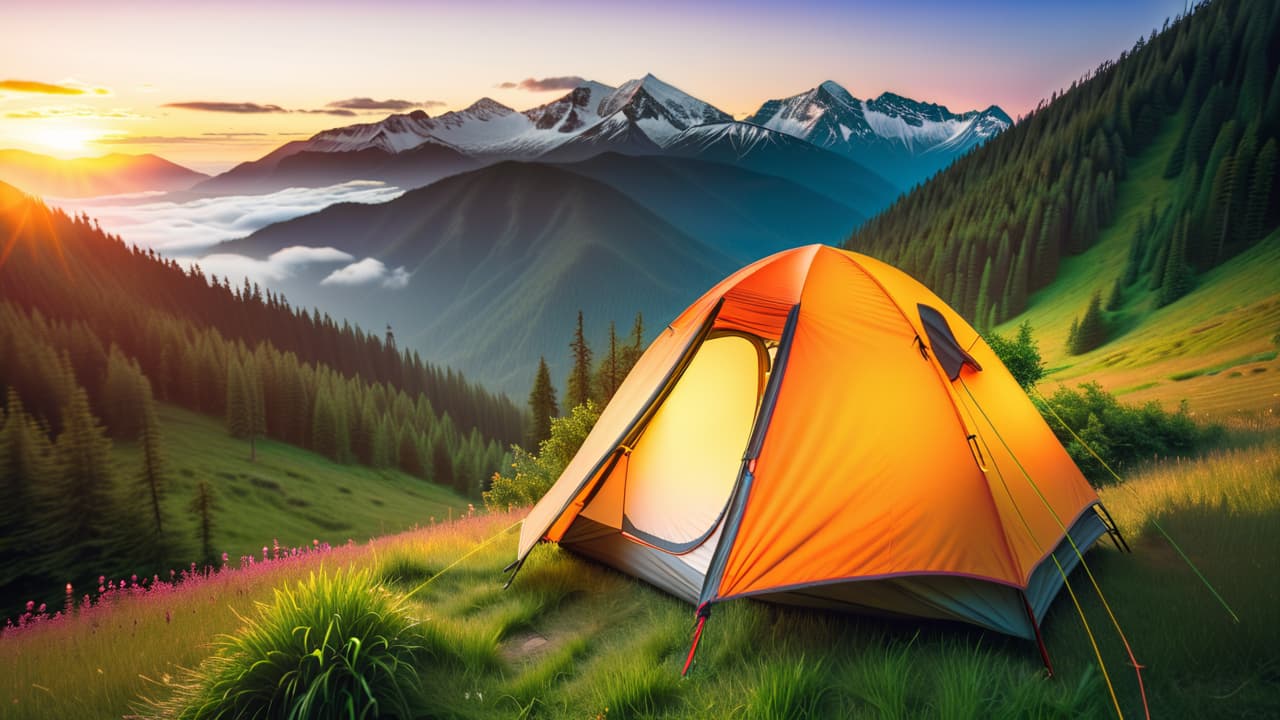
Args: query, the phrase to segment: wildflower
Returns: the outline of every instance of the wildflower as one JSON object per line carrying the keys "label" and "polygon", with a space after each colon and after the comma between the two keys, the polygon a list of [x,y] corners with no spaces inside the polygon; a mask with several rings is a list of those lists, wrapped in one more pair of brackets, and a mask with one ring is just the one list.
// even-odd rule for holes
{"label": "wildflower", "polygon": [[33,611],[35,605],[33,600],[29,600],[26,604],[26,611],[29,613]]}
{"label": "wildflower", "polygon": [[47,607],[45,603],[43,603],[39,606],[38,610],[38,614],[44,614],[46,611],[46,607]]}

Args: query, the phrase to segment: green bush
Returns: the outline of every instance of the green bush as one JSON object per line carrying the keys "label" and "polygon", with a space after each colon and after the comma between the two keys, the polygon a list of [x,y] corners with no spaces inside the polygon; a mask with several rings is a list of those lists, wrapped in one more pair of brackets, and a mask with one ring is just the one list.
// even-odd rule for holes
{"label": "green bush", "polygon": [[198,720],[241,718],[321,718],[412,717],[422,695],[415,661],[426,654],[416,623],[407,613],[403,600],[372,579],[368,570],[327,575],[323,570],[300,582],[295,590],[277,589],[273,604],[259,604],[257,614],[234,634],[223,636],[215,642],[215,653],[179,683],[173,696],[155,705],[158,717]]}
{"label": "green bush", "polygon": [[[1123,404],[1096,383],[1086,383],[1075,390],[1062,386],[1046,400],[1053,413],[1045,407],[1046,398],[1035,399],[1042,414],[1080,469],[1094,485],[1104,485],[1115,480],[1085,445],[1089,447],[1119,474],[1136,462],[1157,457],[1188,455],[1221,431],[1218,426],[1198,427],[1183,405],[1176,413],[1167,412],[1154,401],[1139,406]],[[1074,431],[1074,435],[1063,427],[1063,421]]]}
{"label": "green bush", "polygon": [[585,440],[599,416],[599,410],[593,402],[589,401],[574,408],[569,416],[552,420],[550,437],[540,444],[538,454],[534,455],[517,446],[512,446],[513,458],[511,475],[495,474],[489,491],[482,494],[488,509],[500,511],[533,504],[540,499],[558,478]]}
{"label": "green bush", "polygon": [[1018,328],[1017,336],[1011,340],[992,332],[985,340],[1024,390],[1033,386],[1046,374],[1038,344],[1032,336],[1032,327],[1028,321],[1024,321]]}

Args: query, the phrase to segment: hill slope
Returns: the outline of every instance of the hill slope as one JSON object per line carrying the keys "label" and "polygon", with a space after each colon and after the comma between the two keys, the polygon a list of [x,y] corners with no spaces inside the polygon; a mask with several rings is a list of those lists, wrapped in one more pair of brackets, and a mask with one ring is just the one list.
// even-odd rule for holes
{"label": "hill slope", "polygon": [[687,235],[608,185],[553,166],[509,162],[450,178],[378,206],[342,205],[263,229],[246,238],[224,244],[218,249],[260,258],[294,245],[328,246],[402,270],[405,286],[320,284],[331,268],[314,269],[284,281],[291,297],[346,311],[365,322],[392,323],[402,343],[413,344],[431,337],[435,359],[468,368],[468,374],[513,392],[525,392],[540,354],[552,361],[557,385],[566,372],[566,330],[579,308],[586,312],[589,335],[601,338],[610,319],[625,324],[641,309],[652,324],[665,323],[714,280],[738,265],[730,256]]}
{"label": "hill slope", "polygon": [[151,154],[139,155],[111,154],[100,157],[65,160],[19,150],[0,150],[0,180],[41,196],[82,197],[154,191],[170,191],[185,190],[209,177]]}
{"label": "hill slope", "polygon": [[[1100,376],[1125,366],[1109,383],[1120,390],[1162,380],[1138,377],[1145,371],[1173,375],[1267,352],[1271,297],[1280,292],[1274,273],[1260,278],[1250,292],[1240,293],[1254,262],[1272,255],[1260,244],[1280,223],[1280,99],[1279,6],[1250,0],[1221,0],[1203,5],[1051,100],[1010,130],[989,141],[855,231],[846,246],[889,260],[915,274],[983,329],[1019,321],[1027,311],[1061,377]],[[1094,294],[1099,296],[1103,330],[1067,347],[1068,325],[1081,320]],[[1257,316],[1238,333],[1206,332],[1208,328],[1239,320],[1244,296]],[[1261,381],[1267,372],[1249,368],[1241,387]],[[1181,386],[1168,397],[1207,390],[1198,382]],[[1247,407],[1262,408],[1270,394],[1259,392]],[[1182,325],[1195,306],[1198,328]],[[1146,350],[1162,346],[1163,359]]]}
{"label": "hill slope", "polygon": [[746,170],[736,166],[687,158],[624,156],[608,152],[580,162],[559,166],[566,170],[608,183],[693,237],[721,250],[743,264],[783,249],[812,243],[836,241],[866,218],[849,207],[785,179]]}

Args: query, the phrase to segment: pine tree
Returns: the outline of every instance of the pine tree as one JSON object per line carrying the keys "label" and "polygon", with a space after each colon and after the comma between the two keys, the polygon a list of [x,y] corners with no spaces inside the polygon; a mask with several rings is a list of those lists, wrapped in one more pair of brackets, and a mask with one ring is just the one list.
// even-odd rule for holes
{"label": "pine tree", "polygon": [[118,346],[112,344],[108,357],[106,374],[101,395],[102,415],[111,436],[116,439],[131,440],[138,438],[142,428],[142,419],[140,415],[141,396],[140,387],[145,380],[136,364],[125,357]]}
{"label": "pine tree", "polygon": [[251,436],[253,424],[252,415],[252,403],[246,381],[244,367],[238,358],[232,357],[227,364],[227,371],[228,375],[226,383],[227,396],[226,401],[226,423],[229,434],[233,437],[239,439],[246,439]]}
{"label": "pine tree", "polygon": [[144,494],[150,504],[157,536],[163,533],[162,503],[167,489],[167,484],[161,434],[154,401],[149,384],[144,386],[144,396],[142,409],[143,425],[141,436],[142,459],[143,463],[139,479]]}
{"label": "pine tree", "polygon": [[436,437],[432,445],[431,453],[432,473],[432,478],[435,483],[448,487],[454,486],[455,482],[453,460],[442,433]]}
{"label": "pine tree", "polygon": [[979,283],[974,318],[975,324],[984,329],[988,328],[990,300],[989,294],[992,269],[992,262],[989,256],[985,262]]}
{"label": "pine tree", "polygon": [[51,482],[51,446],[35,419],[26,412],[16,391],[10,387],[7,391],[7,412],[0,415],[0,497],[4,498],[0,505],[0,591],[17,590],[42,562],[47,544],[37,540],[38,493]]}
{"label": "pine tree", "polygon": [[67,556],[60,565],[80,573],[102,565],[112,557],[110,546],[118,523],[123,518],[116,501],[116,480],[111,455],[111,444],[103,427],[91,412],[87,394],[82,388],[76,387],[61,414],[63,429],[54,444],[58,479],[52,494],[60,499],[51,523],[54,547],[61,548]]}
{"label": "pine tree", "polygon": [[312,418],[311,449],[324,456],[336,461],[340,459],[340,446],[338,436],[339,429],[338,425],[339,421],[333,398],[328,388],[322,385],[317,394]]}
{"label": "pine tree", "polygon": [[566,387],[565,407],[570,408],[584,404],[591,399],[591,381],[592,353],[585,339],[583,320],[583,312],[579,310],[575,334],[570,346],[572,352],[573,364]]}
{"label": "pine tree", "polygon": [[201,549],[202,565],[215,563],[215,554],[213,549],[212,536],[215,529],[214,512],[217,508],[217,504],[211,488],[205,480],[201,479],[197,484],[193,498],[188,507],[195,518],[197,525],[197,536]]}
{"label": "pine tree", "polygon": [[1272,208],[1271,198],[1277,167],[1277,141],[1273,137],[1264,145],[1255,162],[1251,181],[1249,185],[1241,233],[1244,243],[1252,243],[1260,240],[1265,232],[1268,212]]}
{"label": "pine tree", "polygon": [[639,359],[644,350],[644,323],[642,314],[637,312],[628,342],[620,351],[620,371],[622,379],[626,377]]}
{"label": "pine tree", "polygon": [[603,407],[611,400],[622,380],[620,352],[615,323],[611,321],[609,327],[609,340],[608,351],[602,359],[596,373],[595,384],[596,389],[595,398],[598,404]]}
{"label": "pine tree", "polygon": [[550,373],[544,356],[540,361],[528,402],[531,415],[531,425],[526,437],[526,445],[531,451],[537,449],[542,441],[550,437],[552,419],[560,414],[556,404],[556,394],[551,382]]}
{"label": "pine tree", "polygon": [[248,438],[250,442],[250,462],[256,462],[256,441],[258,437],[266,432],[266,411],[264,387],[253,355],[247,357],[243,367],[243,387],[247,408],[247,420]]}
{"label": "pine tree", "polygon": [[1107,334],[1107,329],[1101,306],[1101,293],[1095,291],[1083,316],[1074,330],[1075,342],[1071,344],[1070,351],[1074,354],[1082,354],[1098,347],[1105,343]]}
{"label": "pine tree", "polygon": [[1125,286],[1124,281],[1124,275],[1118,276],[1106,303],[1106,310],[1115,312],[1123,305],[1123,295]]}

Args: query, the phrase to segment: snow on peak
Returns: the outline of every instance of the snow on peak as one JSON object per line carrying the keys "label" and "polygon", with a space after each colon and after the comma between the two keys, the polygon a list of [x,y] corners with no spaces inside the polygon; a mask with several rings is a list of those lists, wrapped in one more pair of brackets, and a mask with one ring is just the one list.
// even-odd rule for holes
{"label": "snow on peak", "polygon": [[662,81],[652,74],[647,74],[643,78],[631,80],[625,83],[603,101],[599,109],[600,116],[605,117],[621,112],[628,118],[639,125],[650,137],[660,144],[680,131],[695,125],[711,122],[723,122],[733,120],[730,115]]}

